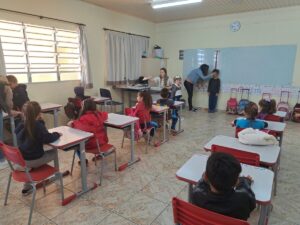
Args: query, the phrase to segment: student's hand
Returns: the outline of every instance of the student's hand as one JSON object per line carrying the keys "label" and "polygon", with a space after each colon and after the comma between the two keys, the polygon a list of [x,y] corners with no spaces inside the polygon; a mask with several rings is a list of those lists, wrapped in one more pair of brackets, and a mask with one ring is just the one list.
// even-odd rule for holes
{"label": "student's hand", "polygon": [[234,121],[231,121],[231,126],[234,127],[235,125],[234,126]]}
{"label": "student's hand", "polygon": [[243,177],[250,181],[251,185],[254,181],[253,178],[249,175],[247,176],[245,176]]}
{"label": "student's hand", "polygon": [[23,114],[21,113],[23,112],[12,110],[11,110],[10,114],[11,116],[16,117]]}
{"label": "student's hand", "polygon": [[63,133],[59,132],[58,131],[59,136],[63,136]]}

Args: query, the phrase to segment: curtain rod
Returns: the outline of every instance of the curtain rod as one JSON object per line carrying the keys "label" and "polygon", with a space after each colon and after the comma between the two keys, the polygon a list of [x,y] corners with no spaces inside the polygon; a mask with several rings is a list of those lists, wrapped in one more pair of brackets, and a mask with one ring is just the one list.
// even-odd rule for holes
{"label": "curtain rod", "polygon": [[64,22],[72,24],[87,26],[84,24],[75,22],[59,19],[43,16],[29,13],[27,13],[19,11],[12,10],[1,8],[0,9],[0,10],[14,13],[22,14],[30,16],[39,17],[41,19],[45,19],[54,20],[62,22]]}
{"label": "curtain rod", "polygon": [[108,31],[106,30],[111,31],[112,31],[126,34],[131,35],[143,37],[147,38],[151,38],[148,36],[141,35],[125,32],[116,30],[105,28],[103,28],[104,31]]}

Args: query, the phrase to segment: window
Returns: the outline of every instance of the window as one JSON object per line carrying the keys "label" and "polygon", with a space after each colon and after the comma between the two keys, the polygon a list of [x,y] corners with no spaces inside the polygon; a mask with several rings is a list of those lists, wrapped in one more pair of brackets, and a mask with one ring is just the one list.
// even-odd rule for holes
{"label": "window", "polygon": [[74,80],[79,80],[81,75],[81,64],[80,53],[79,34],[77,31],[65,30],[49,27],[38,26],[29,24],[4,21],[0,20],[0,35],[4,56],[7,74],[11,74],[16,76],[20,83],[59,81]]}

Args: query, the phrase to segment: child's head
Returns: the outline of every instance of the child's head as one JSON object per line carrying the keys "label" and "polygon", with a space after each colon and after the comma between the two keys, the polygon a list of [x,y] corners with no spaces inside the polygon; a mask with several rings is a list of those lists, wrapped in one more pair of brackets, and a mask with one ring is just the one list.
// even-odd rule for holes
{"label": "child's head", "polygon": [[167,69],[165,68],[161,68],[160,71],[160,78],[163,78],[167,76]]}
{"label": "child's head", "polygon": [[212,72],[212,77],[216,79],[217,78],[218,78],[220,73],[219,69],[214,69]]}
{"label": "child's head", "polygon": [[84,88],[80,86],[78,86],[74,88],[74,92],[76,96],[80,96],[80,97],[84,96]]}
{"label": "child's head", "polygon": [[174,83],[177,85],[181,85],[182,78],[179,76],[175,76],[174,79]]}
{"label": "child's head", "polygon": [[137,99],[138,102],[144,102],[146,109],[150,110],[152,107],[152,98],[149,92],[145,91],[141,91],[143,92],[138,92]]}
{"label": "child's head", "polygon": [[275,99],[271,99],[270,101],[270,105],[269,114],[271,114],[276,113],[277,109],[276,108],[276,100]]}
{"label": "child's head", "polygon": [[276,100],[274,99],[268,100],[270,99],[261,99],[259,102],[260,112],[263,113],[268,114],[272,114],[276,112]]}
{"label": "child's head", "polygon": [[206,170],[205,175],[208,182],[217,192],[222,193],[223,193],[232,189],[236,184],[238,180],[239,175],[241,172],[241,166],[239,162],[236,158],[229,154],[220,152],[218,152],[211,154],[211,155],[208,159],[206,166]]}
{"label": "child's head", "polygon": [[256,116],[257,118],[258,112],[258,108],[257,104],[253,102],[249,102],[246,106],[244,110],[245,114],[245,116],[246,118],[251,120],[255,120]]}
{"label": "child's head", "polygon": [[202,72],[204,76],[208,75],[209,71],[209,66],[206,64],[202,64],[200,67],[200,69]]}
{"label": "child's head", "polygon": [[161,93],[160,93],[162,98],[166,99],[167,97],[168,99],[169,94],[169,90],[167,88],[163,88],[161,91]]}
{"label": "child's head", "polygon": [[26,134],[30,139],[34,139],[35,135],[35,121],[41,118],[41,108],[38,102],[32,101],[27,101],[29,102],[25,103],[22,109],[24,118],[24,124],[26,132]]}
{"label": "child's head", "polygon": [[12,75],[8,75],[7,78],[7,79],[11,88],[13,89],[18,85],[18,81],[16,77]]}
{"label": "child's head", "polygon": [[94,100],[90,98],[88,99],[87,99],[83,101],[82,102],[82,110],[81,115],[85,114],[87,111],[91,111],[93,112],[97,110],[97,107],[95,101],[92,101]]}

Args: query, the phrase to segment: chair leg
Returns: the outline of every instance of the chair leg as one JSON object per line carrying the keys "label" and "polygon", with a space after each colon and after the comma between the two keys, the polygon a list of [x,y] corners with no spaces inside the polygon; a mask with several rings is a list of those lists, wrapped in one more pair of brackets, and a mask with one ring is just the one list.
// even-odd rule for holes
{"label": "chair leg", "polygon": [[70,175],[71,174],[72,176],[74,164],[76,152],[76,150],[74,150],[74,151],[72,162]]}
{"label": "chair leg", "polygon": [[43,190],[45,196],[46,193],[46,186],[45,179],[42,183],[43,185]]}
{"label": "chair leg", "polygon": [[10,188],[12,174],[10,171],[9,178],[6,191],[5,200],[4,205],[7,205],[8,196]]}
{"label": "chair leg", "polygon": [[152,131],[150,131],[147,136],[146,150],[146,155],[148,152],[148,147],[150,144],[150,140],[151,136],[150,132]]}
{"label": "chair leg", "polygon": [[125,133],[123,131],[123,136],[121,148],[123,148],[125,136]]}
{"label": "chair leg", "polygon": [[116,150],[114,150],[114,161],[115,167],[115,171],[118,171],[117,164],[117,159]]}
{"label": "chair leg", "polygon": [[103,154],[102,159],[101,165],[100,178],[100,186],[102,183],[103,173],[104,169],[105,157]]}
{"label": "chair leg", "polygon": [[58,173],[59,181],[60,181],[60,185],[61,197],[62,201],[64,201],[64,196],[63,181],[63,177],[62,173]]}
{"label": "chair leg", "polygon": [[35,203],[36,189],[35,185],[33,184],[31,184],[33,189],[32,197],[32,201],[31,204],[29,217],[28,221],[28,225],[29,225],[31,224],[32,216],[33,211]]}

